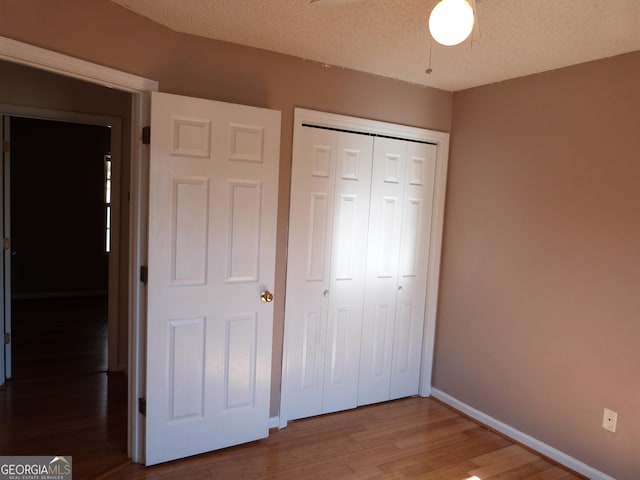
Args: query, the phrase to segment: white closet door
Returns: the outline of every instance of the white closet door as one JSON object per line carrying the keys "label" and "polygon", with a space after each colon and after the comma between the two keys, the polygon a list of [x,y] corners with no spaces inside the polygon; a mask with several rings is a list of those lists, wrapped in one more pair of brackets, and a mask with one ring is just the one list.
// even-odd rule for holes
{"label": "white closet door", "polygon": [[361,355],[358,396],[358,404],[363,405],[389,400],[394,329],[398,283],[398,264],[400,257],[402,217],[403,187],[407,153],[407,141],[376,137],[374,145],[368,251],[361,349]]}
{"label": "white closet door", "polygon": [[[282,427],[290,420],[418,394],[421,380],[423,384],[422,394],[428,394],[429,388],[442,222],[448,134],[362,119],[296,108],[295,116],[284,344],[282,399],[280,417]],[[371,134],[350,134],[345,131],[363,131]],[[423,335],[426,317],[429,329]]]}
{"label": "white closet door", "polygon": [[302,127],[294,137],[287,271],[286,311],[284,346],[282,409],[281,415],[288,420],[322,414],[326,325],[330,281],[331,243],[334,197],[334,187],[337,141],[337,132],[328,130]]}
{"label": "white closet door", "polygon": [[403,206],[399,261],[398,266],[398,283],[391,373],[390,400],[418,394],[422,346],[430,230],[432,214],[434,183],[437,149],[435,145],[413,142],[407,142],[408,151],[403,186]]}
{"label": "white closet door", "polygon": [[283,415],[287,420],[352,408],[357,405],[357,393],[367,233],[369,213],[369,196],[373,142],[372,137],[308,127],[301,130],[294,143],[287,283],[283,400]]}
{"label": "white closet door", "polygon": [[331,261],[328,317],[325,356],[325,371],[322,414],[357,407],[358,378],[366,263],[366,249],[368,233],[369,209],[373,138],[369,136],[347,133],[339,133],[338,138],[335,180],[335,195],[333,219],[333,238],[331,250]]}

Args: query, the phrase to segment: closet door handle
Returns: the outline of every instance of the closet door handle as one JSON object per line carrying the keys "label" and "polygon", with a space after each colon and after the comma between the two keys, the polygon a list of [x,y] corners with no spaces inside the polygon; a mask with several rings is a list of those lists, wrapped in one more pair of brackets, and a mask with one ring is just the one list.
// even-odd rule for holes
{"label": "closet door handle", "polygon": [[261,301],[267,303],[271,303],[273,300],[273,294],[267,290],[266,290],[262,292],[260,296]]}
{"label": "closet door handle", "polygon": [[398,291],[400,294],[403,290],[403,287],[402,286],[398,286]]}
{"label": "closet door handle", "polygon": [[327,298],[329,294],[329,290],[324,290],[323,295],[323,297]]}

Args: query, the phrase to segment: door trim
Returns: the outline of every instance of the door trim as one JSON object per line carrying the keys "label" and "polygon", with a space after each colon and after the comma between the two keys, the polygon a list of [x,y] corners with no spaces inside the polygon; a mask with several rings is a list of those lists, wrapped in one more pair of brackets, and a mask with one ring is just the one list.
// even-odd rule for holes
{"label": "door trim", "polygon": [[[100,126],[106,126],[111,128],[110,147],[114,168],[113,174],[114,182],[112,209],[112,238],[120,238],[120,218],[122,182],[122,122],[121,118],[100,115],[80,113],[26,106],[0,104],[0,114],[9,117],[19,117]],[[120,254],[119,241],[111,244],[111,253],[109,257],[108,303],[108,371],[124,371],[127,367],[119,362],[119,313],[118,309],[119,301],[119,294]]]}
{"label": "door trim", "polygon": [[[3,337],[1,341],[3,346],[0,350],[0,386],[4,385],[7,379],[12,377],[12,342],[5,343],[6,335],[12,336],[11,305],[11,244],[8,249],[3,251],[0,260],[2,267],[0,274],[0,333]],[[1,208],[0,215],[2,224],[3,238],[10,238],[10,208],[6,208],[10,201],[10,189],[6,187],[10,182],[10,166],[11,160],[10,152],[3,152],[2,163],[0,170],[2,193],[0,197]],[[10,139],[10,126],[9,117],[0,113],[2,136],[3,143]]]}
{"label": "door trim", "polygon": [[83,60],[4,37],[0,37],[0,59],[7,61],[24,65],[69,77],[132,93],[139,93],[149,91],[154,91],[158,89],[158,82]]}
{"label": "door trim", "polygon": [[149,147],[133,139],[139,139],[142,127],[148,125],[150,110],[150,91],[157,91],[159,86],[157,81],[134,75],[4,37],[0,37],[0,59],[127,92],[132,94],[130,169],[131,177],[130,189],[129,286],[129,309],[128,382],[128,454],[134,462],[144,462],[144,419],[138,411],[137,404],[144,391],[144,347],[145,343],[143,323],[146,313],[146,293],[137,275],[141,265],[145,263],[147,257],[148,179]]}

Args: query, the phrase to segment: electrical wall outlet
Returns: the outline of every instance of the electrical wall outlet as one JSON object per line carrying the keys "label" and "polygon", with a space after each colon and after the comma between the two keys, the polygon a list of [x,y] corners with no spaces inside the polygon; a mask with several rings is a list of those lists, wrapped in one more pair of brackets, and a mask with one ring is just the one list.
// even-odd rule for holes
{"label": "electrical wall outlet", "polygon": [[602,427],[607,430],[614,433],[616,432],[617,424],[617,412],[614,411],[607,408],[605,408],[604,411],[602,423]]}

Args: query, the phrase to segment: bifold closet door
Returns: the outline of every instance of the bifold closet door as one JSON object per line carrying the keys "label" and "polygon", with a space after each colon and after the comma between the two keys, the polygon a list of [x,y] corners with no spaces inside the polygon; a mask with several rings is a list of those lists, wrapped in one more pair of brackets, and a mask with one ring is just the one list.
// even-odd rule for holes
{"label": "bifold closet door", "polygon": [[289,420],[351,408],[357,406],[357,396],[367,231],[369,214],[369,195],[373,139],[367,136],[304,126],[294,140],[291,203],[289,228],[283,391],[283,416]]}
{"label": "bifold closet door", "polygon": [[363,405],[418,394],[426,286],[429,227],[431,222],[436,153],[436,145],[386,138],[376,138],[374,147],[367,265],[359,379],[358,404]]}
{"label": "bifold closet door", "polygon": [[407,155],[405,173],[403,181],[402,224],[398,270],[398,278],[395,325],[394,329],[389,400],[418,394],[425,316],[425,305],[431,230],[433,210],[433,198],[437,149],[435,145],[407,141]]}

